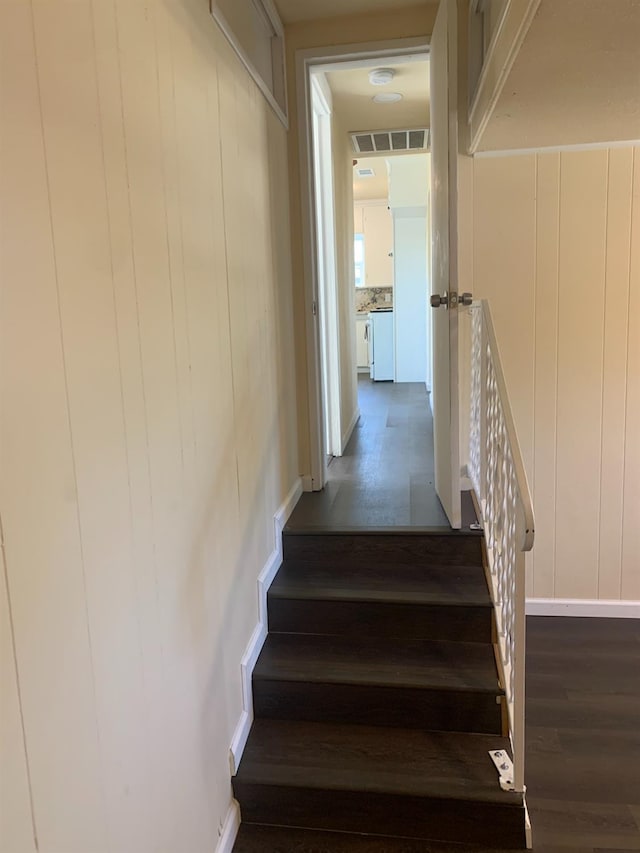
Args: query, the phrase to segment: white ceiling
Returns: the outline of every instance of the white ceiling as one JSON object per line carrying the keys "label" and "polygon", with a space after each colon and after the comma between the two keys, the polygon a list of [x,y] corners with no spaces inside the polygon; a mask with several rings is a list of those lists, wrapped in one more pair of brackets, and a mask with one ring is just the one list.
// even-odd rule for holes
{"label": "white ceiling", "polygon": [[512,68],[480,145],[480,150],[499,150],[640,139],[640,0],[543,0]]}
{"label": "white ceiling", "polygon": [[[398,61],[383,61],[379,67],[392,67],[397,74],[392,82],[384,86],[375,86],[369,83],[369,68],[327,72],[326,76],[333,95],[333,107],[349,131],[355,131],[412,128],[429,126],[429,62],[425,61],[405,63]],[[401,102],[387,104],[374,104],[372,97],[383,92],[396,92],[404,95]]]}
{"label": "white ceiling", "polygon": [[366,12],[387,11],[393,11],[399,7],[424,6],[426,0],[274,0],[284,24]]}
{"label": "white ceiling", "polygon": [[[389,191],[387,159],[383,157],[373,157],[369,158],[357,157],[357,164],[354,168],[354,179],[353,183],[354,191],[354,200],[359,201],[363,200],[386,199]],[[363,178],[359,176],[358,169],[369,168],[374,172],[374,176]]]}
{"label": "white ceiling", "polygon": [[[498,150],[640,139],[640,0],[542,0],[540,6],[496,105],[493,115],[483,135],[479,150]],[[274,0],[284,22],[291,23],[344,15],[397,9],[401,6],[423,6],[427,0]],[[350,123],[352,129],[382,129],[386,121],[381,114],[364,113],[365,104],[362,100]],[[415,113],[407,120],[397,105],[388,105],[389,116],[395,125],[415,122]],[[340,91],[337,95],[340,104],[347,104]]]}

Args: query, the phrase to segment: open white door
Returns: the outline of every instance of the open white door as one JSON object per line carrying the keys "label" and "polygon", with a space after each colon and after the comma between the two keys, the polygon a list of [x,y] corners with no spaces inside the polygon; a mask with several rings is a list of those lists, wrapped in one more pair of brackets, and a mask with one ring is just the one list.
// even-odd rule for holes
{"label": "open white door", "polygon": [[459,436],[458,365],[458,235],[457,200],[458,179],[457,170],[458,147],[457,84],[457,17],[456,0],[441,0],[432,37],[430,51],[431,107],[432,202],[432,303],[433,388],[435,488],[453,529],[461,527]]}
{"label": "open white door", "polygon": [[331,114],[330,89],[322,87],[320,75],[311,74],[311,85],[312,133],[316,239],[316,263],[321,371],[321,392],[322,396],[324,461],[322,482],[318,486],[323,486],[327,479],[327,465],[330,457],[342,455],[341,436],[340,371],[340,358],[336,263]]}

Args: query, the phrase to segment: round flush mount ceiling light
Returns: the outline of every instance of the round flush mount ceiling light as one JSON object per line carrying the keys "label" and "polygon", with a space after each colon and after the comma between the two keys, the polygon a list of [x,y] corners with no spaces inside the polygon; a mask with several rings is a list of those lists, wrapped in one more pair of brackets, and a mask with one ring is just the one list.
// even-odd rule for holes
{"label": "round flush mount ceiling light", "polygon": [[381,86],[389,84],[394,79],[395,71],[389,68],[372,69],[369,73],[369,82],[375,86]]}
{"label": "round flush mount ceiling light", "polygon": [[375,95],[372,99],[374,103],[379,104],[384,104],[393,103],[401,101],[403,96],[399,93],[387,92],[389,93],[382,93]]}

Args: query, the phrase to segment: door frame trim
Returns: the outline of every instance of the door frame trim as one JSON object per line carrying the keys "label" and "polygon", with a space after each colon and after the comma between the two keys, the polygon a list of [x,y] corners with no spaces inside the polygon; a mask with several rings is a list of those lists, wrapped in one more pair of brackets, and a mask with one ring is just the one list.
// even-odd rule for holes
{"label": "door frame trim", "polygon": [[339,323],[336,260],[337,256],[335,207],[334,198],[332,96],[324,73],[314,71],[311,76],[311,96],[312,116],[317,134],[314,147],[314,200],[316,207],[314,235],[321,250],[319,254],[325,261],[318,266],[323,275],[318,277],[318,319],[320,330],[320,345],[326,349],[323,360],[328,374],[324,378],[323,406],[327,408],[323,413],[327,423],[323,423],[323,434],[327,434],[328,446],[323,449],[327,458],[342,455],[341,430],[342,418],[340,392],[341,360],[339,342]]}
{"label": "door frame trim", "polygon": [[305,490],[314,491],[322,489],[324,481],[323,414],[321,363],[319,328],[314,308],[318,303],[318,274],[316,254],[315,211],[315,193],[313,175],[312,121],[310,70],[323,70],[323,66],[344,67],[348,63],[382,60],[400,56],[412,57],[417,54],[429,54],[430,37],[424,36],[340,45],[320,46],[296,51],[295,62],[296,92],[298,115],[298,149],[299,156],[305,317],[310,456],[310,476],[303,478]]}

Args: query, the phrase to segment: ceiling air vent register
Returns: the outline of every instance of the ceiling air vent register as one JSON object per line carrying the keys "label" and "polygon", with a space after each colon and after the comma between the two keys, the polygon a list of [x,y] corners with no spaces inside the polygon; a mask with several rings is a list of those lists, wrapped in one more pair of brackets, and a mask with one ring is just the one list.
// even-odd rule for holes
{"label": "ceiling air vent register", "polygon": [[352,133],[351,138],[354,152],[358,154],[368,154],[389,153],[405,151],[426,151],[429,147],[429,128],[414,129]]}

